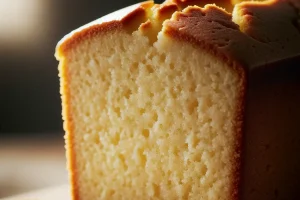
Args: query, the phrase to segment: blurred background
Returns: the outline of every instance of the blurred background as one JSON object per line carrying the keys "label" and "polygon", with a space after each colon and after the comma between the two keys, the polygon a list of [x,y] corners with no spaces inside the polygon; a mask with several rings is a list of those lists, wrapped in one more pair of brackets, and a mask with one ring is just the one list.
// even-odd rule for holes
{"label": "blurred background", "polygon": [[62,127],[60,93],[59,95],[58,63],[54,57],[54,53],[57,42],[66,34],[82,25],[123,7],[139,2],[138,0],[17,0],[0,0],[0,198],[53,185],[67,183],[67,173],[65,167],[64,142],[63,137],[64,133]]}

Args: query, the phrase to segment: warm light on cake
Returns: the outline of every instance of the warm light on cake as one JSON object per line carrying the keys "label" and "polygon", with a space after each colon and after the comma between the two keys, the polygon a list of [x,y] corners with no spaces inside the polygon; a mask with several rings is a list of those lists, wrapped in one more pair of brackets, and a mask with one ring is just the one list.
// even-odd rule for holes
{"label": "warm light on cake", "polygon": [[[147,199],[238,200],[241,196],[243,200],[293,199],[298,187],[296,183],[298,179],[292,174],[300,169],[299,161],[282,157],[273,147],[286,150],[286,155],[292,155],[293,149],[300,149],[294,141],[298,141],[297,127],[298,111],[289,107],[300,100],[300,95],[290,96],[290,92],[296,91],[300,84],[297,76],[295,63],[299,62],[300,48],[300,34],[291,22],[299,16],[294,11],[297,5],[278,0],[265,3],[245,3],[235,5],[242,12],[235,12],[234,21],[230,12],[213,4],[202,5],[211,1],[177,1],[173,0],[158,5],[148,2],[135,5],[93,22],[67,35],[58,45],[56,55],[60,62],[59,67],[63,108],[64,129],[66,130],[66,145],[73,200],[110,199]],[[282,36],[280,31],[275,33],[271,31],[278,23],[286,31],[284,39],[277,39],[277,35]],[[264,16],[258,25],[255,20],[246,20],[244,13]],[[290,110],[291,116],[279,121],[276,112],[286,115],[285,110]],[[285,159],[287,159],[293,171],[278,163]],[[273,169],[276,173],[261,173],[266,169]],[[273,20],[277,24],[267,23],[276,15],[278,20]],[[290,185],[286,187],[280,179],[288,180]],[[266,143],[272,148],[260,149]],[[231,4],[223,2],[224,7],[230,8]],[[270,179],[273,184],[261,184]],[[273,95],[282,103],[278,106]],[[116,20],[109,21],[115,14]],[[279,76],[274,81],[271,76]],[[257,119],[270,121],[258,122]],[[283,65],[286,71],[281,73]],[[261,40],[269,37],[269,41]]]}

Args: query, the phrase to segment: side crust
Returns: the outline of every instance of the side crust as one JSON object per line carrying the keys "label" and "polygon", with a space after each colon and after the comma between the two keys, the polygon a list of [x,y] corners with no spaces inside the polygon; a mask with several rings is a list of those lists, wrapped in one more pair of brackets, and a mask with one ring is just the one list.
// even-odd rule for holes
{"label": "side crust", "polygon": [[76,162],[76,158],[74,148],[74,141],[73,132],[74,128],[73,127],[71,111],[69,107],[70,103],[70,90],[67,83],[68,83],[70,78],[68,75],[67,69],[65,66],[65,59],[60,60],[59,69],[59,75],[61,78],[61,83],[60,90],[62,101],[62,115],[64,123],[63,122],[63,127],[66,133],[65,134],[65,145],[67,160],[67,168],[70,174],[69,174],[71,194],[71,198],[74,200],[79,200],[78,186],[77,181],[77,177],[76,170],[77,172]]}

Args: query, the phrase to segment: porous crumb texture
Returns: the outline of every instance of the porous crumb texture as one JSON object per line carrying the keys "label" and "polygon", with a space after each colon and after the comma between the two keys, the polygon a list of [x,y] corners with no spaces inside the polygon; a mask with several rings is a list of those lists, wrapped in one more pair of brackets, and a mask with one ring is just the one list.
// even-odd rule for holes
{"label": "porous crumb texture", "polygon": [[209,54],[188,44],[176,41],[163,34],[159,35],[158,41],[152,44],[147,37],[141,35],[138,31],[131,34],[120,31],[115,31],[84,40],[66,53],[60,67],[62,74],[62,83],[66,85],[66,90],[68,105],[68,124],[69,128],[67,137],[72,138],[68,147],[72,148],[74,161],[72,170],[75,189],[80,200],[160,199],[223,200],[231,199],[234,190],[238,157],[237,147],[239,140],[234,122],[236,117],[241,79],[233,68]]}

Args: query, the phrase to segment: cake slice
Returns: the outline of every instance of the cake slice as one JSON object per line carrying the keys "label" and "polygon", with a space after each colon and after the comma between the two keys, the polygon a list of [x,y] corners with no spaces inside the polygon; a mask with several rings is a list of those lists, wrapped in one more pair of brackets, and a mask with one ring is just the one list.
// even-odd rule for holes
{"label": "cake slice", "polygon": [[160,5],[148,1],[125,8],[88,24],[65,36],[59,43],[56,50],[56,56],[59,61],[59,72],[61,88],[63,115],[69,174],[73,200],[108,200],[113,199],[138,200],[147,199],[234,200],[241,199],[246,200],[299,199],[300,141],[299,123],[300,115],[300,29],[299,18],[300,3],[296,0],[272,0],[260,2],[242,2],[235,5],[225,1],[168,0]]}

